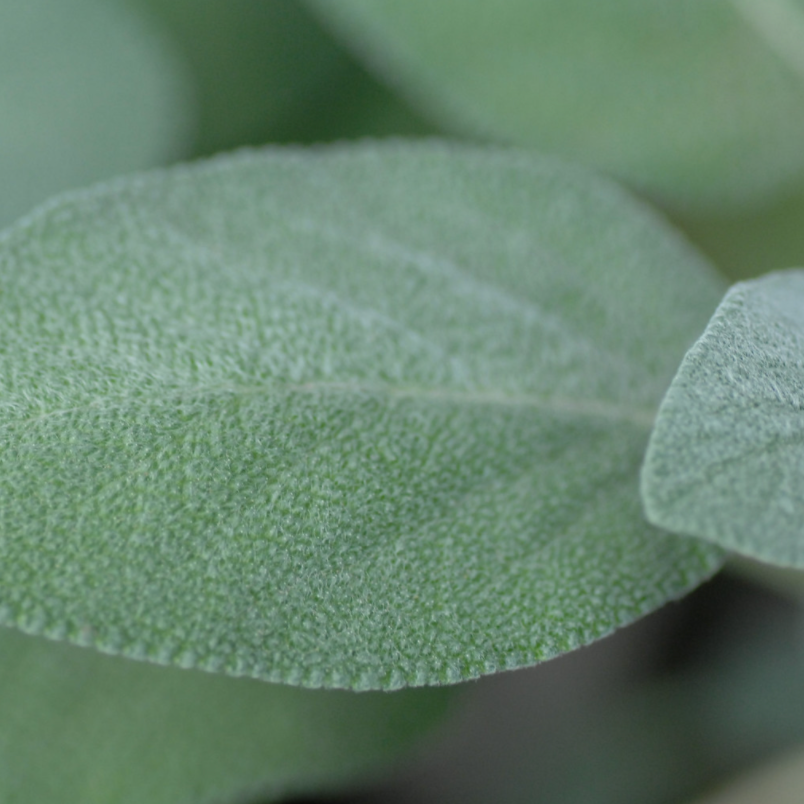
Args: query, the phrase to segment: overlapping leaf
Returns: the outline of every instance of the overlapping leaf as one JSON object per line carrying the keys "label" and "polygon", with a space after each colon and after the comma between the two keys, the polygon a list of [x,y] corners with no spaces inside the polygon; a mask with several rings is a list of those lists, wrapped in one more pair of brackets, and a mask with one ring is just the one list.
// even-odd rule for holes
{"label": "overlapping leaf", "polygon": [[804,113],[804,4],[799,0],[678,0],[646,3],[642,0],[518,0],[494,5],[481,0],[317,0],[312,6],[380,72],[440,121],[481,135],[539,147],[598,166],[680,207],[740,207],[788,186],[804,173],[804,150],[800,147]]}
{"label": "overlapping leaf", "polygon": [[65,801],[86,804],[175,804],[179,802],[269,801],[297,792],[336,787],[384,766],[435,725],[448,709],[448,690],[403,691],[393,694],[306,690],[134,662],[0,629],[0,799],[6,804]]}
{"label": "overlapping leaf", "polygon": [[704,325],[723,290],[707,264],[651,214],[610,185],[576,170],[528,154],[427,144],[246,153],[69,196],[10,231],[0,245],[0,617],[4,623],[133,657],[299,684],[372,688],[452,682],[545,659],[599,637],[691,588],[718,567],[721,552],[700,542],[661,533],[643,523],[638,493],[638,469],[655,408],[687,346]]}
{"label": "overlapping leaf", "polygon": [[643,491],[650,520],[678,532],[694,534],[750,556],[786,566],[804,567],[804,498],[801,493],[804,476],[803,422],[804,384],[804,272],[792,270],[734,286],[726,296],[700,340],[688,353],[663,403],[647,455],[643,475]]}
{"label": "overlapping leaf", "polygon": [[182,67],[163,39],[131,10],[105,0],[29,0],[0,3],[0,226],[8,223],[54,193],[121,173],[161,164],[180,154],[189,132],[189,90]]}

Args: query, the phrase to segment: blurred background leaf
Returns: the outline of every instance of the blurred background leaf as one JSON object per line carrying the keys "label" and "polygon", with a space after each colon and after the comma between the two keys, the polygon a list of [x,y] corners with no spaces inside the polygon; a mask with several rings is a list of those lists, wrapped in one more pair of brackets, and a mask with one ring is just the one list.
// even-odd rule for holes
{"label": "blurred background leaf", "polygon": [[454,691],[439,689],[361,694],[338,691],[315,691],[130,661],[0,628],[0,800],[7,804],[66,802],[85,804],[183,804],[188,802],[275,801],[295,792],[337,788],[382,771],[443,720],[456,696]]}
{"label": "blurred background leaf", "polygon": [[[473,2],[311,0],[309,4],[378,75],[449,134],[533,145],[609,170],[657,203],[731,279],[747,278],[775,269],[804,264],[804,139],[800,135],[804,113],[804,75],[795,57],[779,52],[778,32],[794,40],[804,29],[804,3],[757,2],[758,18],[729,0],[704,4],[694,1],[646,4],[640,0],[596,3],[585,0],[526,0],[500,8]],[[800,24],[784,24],[790,16]]]}
{"label": "blurred background leaf", "polygon": [[310,142],[386,134],[417,135],[436,130],[405,103],[376,80],[328,34],[300,2],[274,0],[128,0],[147,10],[163,27],[191,67],[200,114],[193,152],[197,157],[242,146],[276,142]]}
{"label": "blurred background leaf", "polygon": [[800,804],[804,790],[804,751],[800,748],[763,766],[742,774],[739,778],[724,786],[717,792],[700,800],[697,804]]}
{"label": "blurred background leaf", "polygon": [[733,281],[742,280],[775,270],[793,267],[804,267],[804,182],[789,191],[750,211],[733,213],[726,212],[692,215],[669,210],[669,217],[685,231],[692,241]]}
{"label": "blurred background leaf", "polygon": [[804,5],[801,0],[766,0],[748,5],[740,0],[681,0],[647,3],[642,0],[519,0],[492,5],[480,0],[310,0],[310,5],[388,84],[396,87],[434,120],[482,137],[536,147],[600,168],[650,195],[683,209],[749,209],[795,185],[804,176],[804,149],[800,143],[804,119],[804,67],[787,41],[792,36],[804,40]]}
{"label": "blurred background leaf", "polygon": [[355,800],[360,804],[441,804],[445,802],[519,804],[687,804],[692,797],[804,742],[804,646],[801,607],[737,578],[722,574],[685,598],[605,640],[532,669],[486,678],[471,687],[466,708],[450,727],[441,745],[386,787]]}
{"label": "blurred background leaf", "polygon": [[165,164],[187,153],[193,115],[189,77],[182,62],[173,51],[158,27],[150,24],[144,15],[107,0],[26,0],[22,2],[0,2],[0,228],[55,193],[122,173]]}

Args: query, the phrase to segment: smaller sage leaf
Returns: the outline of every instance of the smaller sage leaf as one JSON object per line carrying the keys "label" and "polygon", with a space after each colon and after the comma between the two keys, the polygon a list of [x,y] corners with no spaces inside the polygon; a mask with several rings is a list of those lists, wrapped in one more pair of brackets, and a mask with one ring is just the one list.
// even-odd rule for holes
{"label": "smaller sage leaf", "polygon": [[207,804],[211,802],[284,800],[289,793],[331,790],[381,770],[444,719],[454,695],[447,689],[407,690],[390,694],[308,690],[130,661],[0,628],[0,800],[6,804],[59,801],[84,804]]}
{"label": "smaller sage leaf", "polygon": [[642,492],[648,518],[661,527],[706,539],[750,557],[785,566],[804,567],[804,317],[804,270],[789,270],[733,286],[724,299],[700,339],[687,354],[661,406],[642,472]]}

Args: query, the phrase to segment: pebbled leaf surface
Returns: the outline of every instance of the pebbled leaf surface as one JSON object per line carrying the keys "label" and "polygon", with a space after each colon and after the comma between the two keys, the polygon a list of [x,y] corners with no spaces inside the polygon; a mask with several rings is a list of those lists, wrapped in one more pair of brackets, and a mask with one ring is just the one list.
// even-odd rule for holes
{"label": "pebbled leaf surface", "polygon": [[140,15],[116,2],[105,0],[28,0],[0,3],[0,227],[5,225],[55,193],[121,173],[162,164],[182,152],[188,132],[191,111],[190,90],[180,61],[161,37]]}
{"label": "pebbled leaf surface", "polygon": [[490,4],[484,0],[311,0],[310,5],[380,74],[443,125],[462,127],[467,133],[544,149],[596,166],[677,207],[698,210],[749,207],[793,183],[804,174],[804,151],[800,146],[804,112],[804,0],[681,0],[649,2],[642,0],[509,0],[504,4]]}
{"label": "pebbled leaf surface", "polygon": [[804,322],[804,271],[790,270],[732,287],[700,339],[688,353],[661,407],[642,473],[642,486],[648,518],[663,527],[704,538],[746,555],[786,566],[804,567],[804,500],[801,491],[804,480]]}
{"label": "pebbled leaf surface", "polygon": [[686,347],[702,328],[723,290],[710,267],[651,214],[616,188],[582,172],[529,154],[428,144],[244,153],[67,196],[11,230],[0,244],[0,620],[24,629],[134,657],[303,685],[366,688],[445,683],[537,662],[588,642],[682,594],[718,568],[721,551],[696,541],[660,533],[643,523],[638,493],[638,470],[655,409]]}
{"label": "pebbled leaf surface", "polygon": [[454,696],[447,689],[409,690],[390,694],[308,690],[133,662],[25,635],[3,627],[0,636],[0,799],[6,804],[65,801],[86,804],[176,804],[286,800],[287,793],[335,788],[377,771],[415,743],[444,717]]}

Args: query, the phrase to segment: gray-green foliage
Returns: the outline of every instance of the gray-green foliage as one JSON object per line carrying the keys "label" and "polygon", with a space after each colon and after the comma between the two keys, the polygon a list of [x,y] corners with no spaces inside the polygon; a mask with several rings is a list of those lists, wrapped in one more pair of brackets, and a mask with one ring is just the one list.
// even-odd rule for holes
{"label": "gray-green foliage", "polygon": [[643,523],[637,474],[654,411],[684,351],[707,320],[723,290],[708,265],[649,212],[608,183],[549,160],[513,151],[465,149],[435,144],[254,152],[120,182],[56,201],[8,232],[0,248],[0,400],[0,617],[4,623],[133,657],[311,686],[374,688],[451,682],[539,661],[598,638],[691,588],[719,566],[721,551],[694,540],[662,533]]}
{"label": "gray-green foliage", "polygon": [[802,447],[804,390],[804,274],[793,269],[732,287],[701,338],[688,353],[663,403],[646,458],[642,484],[648,518],[665,528],[702,537],[750,556],[784,565],[804,567],[804,499],[800,493],[804,479],[804,451]]}
{"label": "gray-green foliage", "polygon": [[5,225],[54,193],[120,173],[161,164],[182,155],[192,111],[187,79],[181,63],[157,31],[136,13],[108,0],[29,0],[0,3],[0,226]]}
{"label": "gray-green foliage", "polygon": [[80,804],[175,804],[179,802],[268,801],[293,792],[332,788],[380,768],[411,744],[443,716],[451,697],[446,689],[359,694],[341,691],[308,690],[130,661],[32,637],[2,627],[0,639],[0,799],[5,804],[65,802]]}
{"label": "gray-green foliage", "polygon": [[801,179],[804,172],[804,150],[800,146],[804,115],[804,5],[801,0],[678,0],[669,3],[640,0],[509,0],[504,4],[475,0],[316,0],[311,5],[391,82],[442,123],[495,139],[536,146],[606,169],[651,194],[683,207],[721,209],[749,204]]}

